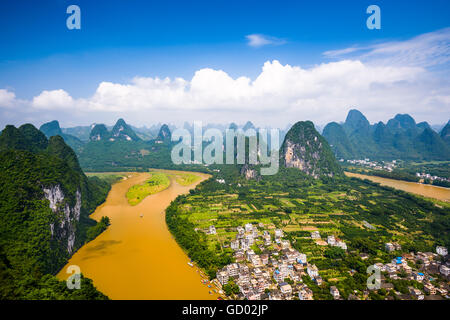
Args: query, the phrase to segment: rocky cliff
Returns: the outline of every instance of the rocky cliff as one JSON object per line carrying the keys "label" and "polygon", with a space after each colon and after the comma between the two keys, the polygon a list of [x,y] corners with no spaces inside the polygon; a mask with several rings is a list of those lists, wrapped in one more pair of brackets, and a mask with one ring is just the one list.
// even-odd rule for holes
{"label": "rocky cliff", "polygon": [[288,132],[286,135],[280,151],[280,160],[282,165],[288,168],[297,168],[306,174],[316,178],[323,176],[327,176],[331,177],[342,174],[342,170],[335,158],[326,140],[316,131],[312,122],[308,121],[302,121],[296,123]]}
{"label": "rocky cliff", "polygon": [[24,259],[33,259],[30,268],[36,268],[43,272],[54,273],[66,262],[68,257],[84,243],[88,229],[95,226],[96,222],[89,218],[89,214],[105,199],[109,186],[104,182],[87,178],[81,170],[75,153],[64,141],[60,135],[52,136],[49,140],[33,126],[28,124],[17,128],[8,125],[0,136],[0,244],[4,249],[8,258],[15,267],[22,268]]}
{"label": "rocky cliff", "polygon": [[75,204],[72,208],[67,201],[60,185],[58,184],[47,188],[43,188],[43,190],[45,197],[49,202],[49,206],[53,213],[55,218],[54,222],[50,223],[50,230],[52,239],[54,239],[62,246],[66,249],[68,254],[72,254],[74,247],[76,236],[76,226],[80,219],[81,209],[81,194],[80,190],[76,190],[76,200]]}

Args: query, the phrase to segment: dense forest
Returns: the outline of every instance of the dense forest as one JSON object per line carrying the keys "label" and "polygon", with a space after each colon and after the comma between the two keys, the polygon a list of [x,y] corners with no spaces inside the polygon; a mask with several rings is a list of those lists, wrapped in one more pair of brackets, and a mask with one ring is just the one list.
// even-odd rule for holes
{"label": "dense forest", "polygon": [[75,152],[66,145],[62,137],[53,135],[49,140],[39,131],[31,125],[24,125],[19,128],[7,126],[0,136],[0,294],[2,299],[102,299],[106,297],[95,289],[89,279],[84,278],[81,289],[72,291],[67,289],[65,283],[57,280],[54,276],[67,261],[70,256],[89,239],[94,238],[105,226],[105,220],[98,224],[88,216],[96,207],[104,201],[111,184],[97,178],[87,178],[81,170]]}

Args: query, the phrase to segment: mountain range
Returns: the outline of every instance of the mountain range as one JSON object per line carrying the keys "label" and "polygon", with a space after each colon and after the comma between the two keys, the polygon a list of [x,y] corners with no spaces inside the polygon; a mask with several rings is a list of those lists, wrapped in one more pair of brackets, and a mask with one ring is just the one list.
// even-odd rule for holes
{"label": "mountain range", "polygon": [[339,124],[335,122],[328,123],[323,130],[322,134],[329,143],[337,158],[348,159],[355,159],[368,158],[378,160],[390,160],[394,159],[411,160],[450,160],[449,123],[443,128],[439,134],[433,130],[427,122],[416,123],[414,119],[408,114],[398,114],[392,119],[385,124],[381,121],[371,125],[365,116],[359,110],[350,110],[344,123]]}
{"label": "mountain range", "polygon": [[[317,126],[313,126],[315,135],[318,139],[323,136],[328,143],[335,157],[339,159],[355,159],[368,158],[376,160],[446,160],[450,159],[450,122],[445,125],[438,134],[427,122],[417,123],[412,117],[406,114],[398,114],[386,123],[380,122],[371,125],[366,117],[356,109],[351,109],[344,123],[331,122],[327,124],[322,131],[322,136],[316,130]],[[107,126],[103,124],[94,124],[90,126],[61,129],[57,120],[52,121],[41,126],[40,130],[48,137],[59,135],[77,154],[82,167],[89,170],[110,169],[125,167],[159,167],[167,165],[167,160],[170,156],[171,132],[175,127],[165,124],[160,124],[147,128],[136,128],[126,123],[123,119],[119,119],[114,126]],[[252,129],[259,130],[250,120],[240,126],[234,123],[218,126],[219,130],[225,132],[226,128],[247,130]],[[280,144],[285,152],[288,129],[280,131]],[[186,122],[182,127],[193,134],[193,126]],[[203,131],[216,126],[210,124],[203,127]],[[289,128],[290,132],[297,124]],[[71,133],[79,135],[74,137]],[[270,139],[268,143],[270,148]]]}
{"label": "mountain range", "polygon": [[47,138],[58,135],[62,137],[67,144],[73,149],[76,151],[78,151],[82,148],[84,143],[78,138],[70,134],[64,133],[61,129],[58,121],[54,119],[54,121],[49,122],[42,125],[39,129],[40,131],[44,133]]}

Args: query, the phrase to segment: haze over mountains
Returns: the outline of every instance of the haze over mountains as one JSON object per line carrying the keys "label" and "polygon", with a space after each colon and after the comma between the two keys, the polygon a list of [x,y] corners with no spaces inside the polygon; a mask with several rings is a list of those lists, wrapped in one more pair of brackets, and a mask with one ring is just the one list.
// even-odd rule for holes
{"label": "haze over mountains", "polygon": [[418,160],[446,160],[450,159],[449,128],[449,123],[445,126],[439,134],[433,130],[427,122],[421,122],[417,124],[413,118],[407,114],[398,114],[392,119],[385,124],[381,121],[375,124],[371,125],[364,115],[357,110],[354,109],[349,111],[348,115],[345,122],[341,124],[334,122],[327,124],[323,130],[322,134],[330,144],[337,158],[348,159],[358,159],[363,158],[393,160],[391,159]]}
{"label": "haze over mountains", "polygon": [[[324,127],[321,136],[318,131],[319,127],[308,121],[303,123],[309,128],[311,124],[318,139],[324,138],[329,145],[332,154],[338,159],[358,159],[369,158],[375,160],[450,160],[450,121],[445,125],[438,134],[427,122],[416,122],[412,117],[406,114],[398,114],[386,123],[380,122],[371,125],[367,118],[356,109],[350,110],[344,123],[331,122]],[[40,130],[49,138],[56,135],[60,135],[68,145],[72,147],[79,157],[80,163],[83,168],[100,169],[119,167],[149,167],[163,165],[169,158],[172,145],[171,136],[175,126],[168,124],[157,124],[150,127],[137,128],[126,123],[124,119],[119,119],[114,126],[99,124],[61,129],[57,120],[41,125]],[[250,120],[241,125],[233,123],[227,125],[221,124],[209,124],[203,125],[203,133],[206,129],[213,128],[218,129],[224,133],[226,129],[259,130]],[[285,137],[288,132],[296,128],[297,124],[280,131],[279,143],[281,152],[285,152],[287,147]],[[193,124],[185,122],[182,128],[194,135],[194,128]],[[304,161],[301,169],[308,171],[312,176],[324,170],[307,170]],[[338,171],[333,169],[328,173],[333,174]],[[300,151],[308,146],[302,144]],[[304,155],[293,162],[304,159]],[[335,167],[329,163],[327,167]],[[268,144],[270,148],[270,138]]]}
{"label": "haze over mountains", "polygon": [[42,125],[39,129],[40,131],[44,133],[47,138],[58,135],[62,137],[66,143],[72,147],[75,151],[79,151],[82,146],[83,146],[83,142],[77,137],[69,134],[64,133],[61,129],[58,121],[54,120],[54,121],[49,122]]}

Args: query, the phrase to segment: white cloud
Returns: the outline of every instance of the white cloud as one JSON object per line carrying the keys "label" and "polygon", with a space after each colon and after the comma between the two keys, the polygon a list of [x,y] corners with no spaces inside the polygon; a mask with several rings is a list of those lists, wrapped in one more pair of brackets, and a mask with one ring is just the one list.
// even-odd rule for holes
{"label": "white cloud", "polygon": [[31,104],[33,108],[42,109],[47,109],[51,110],[58,109],[71,109],[74,105],[74,101],[72,97],[65,91],[61,89],[55,90],[49,91],[45,90],[38,96],[34,97]]}
{"label": "white cloud", "polygon": [[[92,96],[74,99],[64,89],[44,91],[30,101],[22,101],[23,109],[18,111],[27,115],[46,111],[46,116],[58,119],[69,118],[72,122],[76,117],[91,122],[101,122],[121,116],[134,123],[142,125],[156,122],[201,120],[215,122],[245,121],[249,119],[257,123],[283,126],[287,123],[308,119],[320,124],[344,120],[349,108],[355,107],[362,111],[371,122],[390,119],[397,113],[410,113],[417,121],[444,122],[450,117],[450,86],[447,78],[430,70],[428,61],[431,56],[444,63],[449,60],[445,56],[448,49],[443,43],[443,34],[450,34],[446,30],[434,35],[427,34],[401,43],[378,44],[365,51],[362,59],[346,59],[305,68],[281,63],[276,60],[265,62],[260,73],[255,79],[244,76],[233,78],[226,71],[207,68],[196,71],[191,79],[147,77],[137,77],[128,83],[101,82]],[[17,103],[14,94],[5,90],[0,90],[0,107]],[[360,49],[350,48],[333,55],[350,54]],[[414,56],[412,48],[420,48],[424,54]],[[387,52],[390,59],[379,56]]]}
{"label": "white cloud", "polygon": [[7,90],[5,89],[0,89],[0,107],[9,108],[13,107],[15,105],[16,99],[15,93]]}
{"label": "white cloud", "polygon": [[281,63],[275,60],[266,62],[257,78],[253,80],[247,77],[233,78],[223,71],[206,68],[196,71],[191,80],[164,78],[135,78],[128,84],[101,82],[92,97],[83,99],[74,99],[63,90],[44,91],[30,102],[33,108],[52,110],[74,110],[85,112],[153,114],[153,112],[176,112],[182,116],[189,117],[194,111],[198,114],[207,112],[230,117],[242,115],[255,116],[271,113],[277,116],[267,118],[268,122],[289,119],[311,119],[323,123],[327,121],[342,119],[350,106],[356,106],[364,112],[386,113],[391,117],[393,112],[411,112],[425,109],[429,112],[442,112],[448,109],[448,98],[450,94],[448,88],[430,90],[430,85],[422,81],[428,73],[421,67],[385,66],[368,65],[356,60],[346,60],[318,65],[308,69]]}
{"label": "white cloud", "polygon": [[256,48],[268,45],[281,45],[286,43],[286,41],[285,40],[274,37],[261,34],[252,34],[245,36],[248,41],[248,45],[252,47],[256,47]]}

